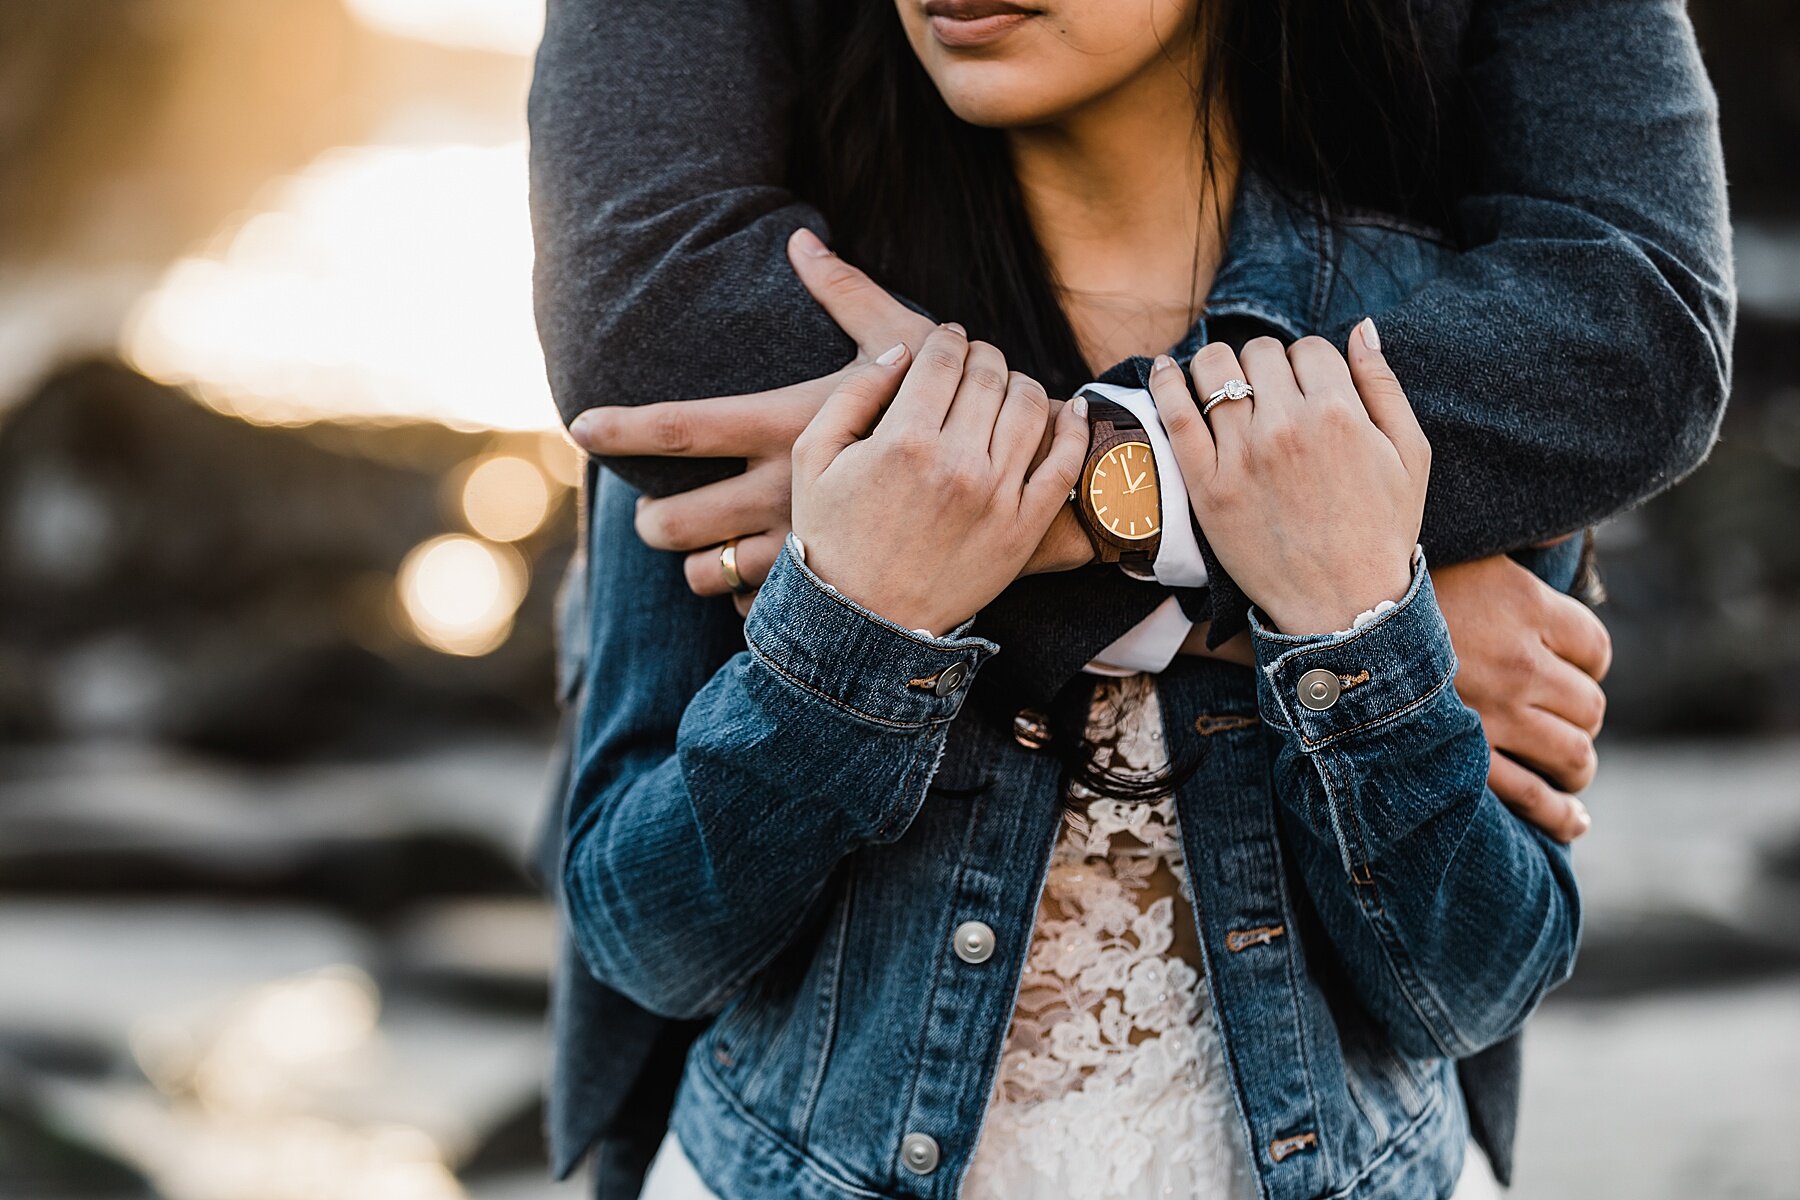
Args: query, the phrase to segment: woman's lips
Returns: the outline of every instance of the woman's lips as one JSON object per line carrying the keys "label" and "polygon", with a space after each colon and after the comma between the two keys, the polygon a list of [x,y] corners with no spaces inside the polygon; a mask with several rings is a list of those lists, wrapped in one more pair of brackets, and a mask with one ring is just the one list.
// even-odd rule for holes
{"label": "woman's lips", "polygon": [[1036,15],[1037,11],[1003,0],[928,0],[925,10],[933,34],[941,44],[953,48],[975,47],[991,44]]}

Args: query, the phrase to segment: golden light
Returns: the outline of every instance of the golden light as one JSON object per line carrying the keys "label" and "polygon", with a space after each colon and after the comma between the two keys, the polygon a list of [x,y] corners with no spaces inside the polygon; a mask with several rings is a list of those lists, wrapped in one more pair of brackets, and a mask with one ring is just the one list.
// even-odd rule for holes
{"label": "golden light", "polygon": [[463,428],[548,429],[556,427],[532,313],[530,287],[532,253],[526,197],[526,162],[523,142],[501,146],[335,148],[273,189],[255,214],[215,236],[213,244],[174,264],[129,318],[121,344],[130,363],[158,381],[187,387],[211,408],[258,423],[289,424],[333,418],[428,419]]}
{"label": "golden light", "polygon": [[385,33],[459,47],[473,48],[520,55],[532,54],[541,38],[544,18],[544,0],[344,0],[348,11],[364,24]]}
{"label": "golden light", "polygon": [[496,455],[479,462],[468,474],[463,484],[460,497],[462,513],[470,528],[479,535],[492,541],[511,542],[527,537],[540,527],[550,512],[553,495],[541,469],[531,461],[512,455]]}
{"label": "golden light", "polygon": [[410,551],[398,572],[397,587],[401,608],[415,636],[426,645],[447,653],[466,656],[486,655],[501,646],[510,635],[515,614],[526,593],[529,572],[516,550],[465,535],[451,534],[429,540]]}

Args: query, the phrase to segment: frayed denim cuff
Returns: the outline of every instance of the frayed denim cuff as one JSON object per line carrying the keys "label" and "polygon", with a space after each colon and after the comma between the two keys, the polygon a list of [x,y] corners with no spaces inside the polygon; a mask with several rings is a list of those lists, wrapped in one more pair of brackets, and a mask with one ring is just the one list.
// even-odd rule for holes
{"label": "frayed denim cuff", "polygon": [[995,642],[966,633],[973,617],[943,637],[931,637],[880,616],[820,579],[805,563],[791,532],[749,611],[745,627],[746,641],[759,662],[787,681],[864,720],[888,728],[924,727],[946,722],[956,715],[978,669],[1000,648]]}
{"label": "frayed denim cuff", "polygon": [[1262,710],[1294,733],[1302,750],[1311,752],[1348,735],[1370,729],[1414,711],[1443,692],[1454,678],[1457,664],[1422,552],[1415,555],[1411,583],[1403,598],[1357,628],[1324,635],[1296,636],[1276,631],[1261,611],[1252,607],[1249,617],[1259,672]]}

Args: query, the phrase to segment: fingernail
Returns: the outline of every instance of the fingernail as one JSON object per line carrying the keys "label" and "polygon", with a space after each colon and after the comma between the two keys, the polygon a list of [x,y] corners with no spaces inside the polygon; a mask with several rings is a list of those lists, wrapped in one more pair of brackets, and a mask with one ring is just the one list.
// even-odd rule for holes
{"label": "fingernail", "polygon": [[580,413],[572,422],[570,426],[570,433],[578,440],[583,440],[588,436],[597,420],[597,418],[591,410]]}
{"label": "fingernail", "polygon": [[1372,318],[1365,318],[1361,325],[1361,336],[1367,348],[1378,353],[1381,351],[1380,337]]}
{"label": "fingernail", "polygon": [[875,361],[877,365],[887,366],[896,363],[906,353],[906,347],[904,343],[899,343],[882,353]]}
{"label": "fingernail", "polygon": [[1175,368],[1176,364],[1171,356],[1165,354],[1157,356],[1153,362],[1152,368],[1153,372],[1159,372]]}
{"label": "fingernail", "polygon": [[946,324],[942,327],[959,335],[966,336],[966,330],[960,323],[951,322]]}
{"label": "fingernail", "polygon": [[1581,830],[1585,832],[1591,827],[1592,823],[1591,815],[1583,802],[1577,798],[1573,798],[1571,802],[1574,810],[1577,822]]}
{"label": "fingernail", "polygon": [[804,252],[813,257],[826,257],[832,253],[828,246],[809,228],[803,227],[798,231],[799,241]]}
{"label": "fingernail", "polygon": [[1088,405],[1086,395],[1078,395],[1071,400],[1071,405],[1077,417],[1085,420],[1087,416]]}

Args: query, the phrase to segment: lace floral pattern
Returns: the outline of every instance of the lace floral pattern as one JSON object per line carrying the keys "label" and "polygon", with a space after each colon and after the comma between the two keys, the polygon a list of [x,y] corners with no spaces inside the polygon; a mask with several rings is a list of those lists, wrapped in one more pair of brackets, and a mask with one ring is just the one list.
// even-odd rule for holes
{"label": "lace floral pattern", "polygon": [[[1141,804],[1109,800],[1072,785],[1072,800],[1052,861],[983,1133],[961,1193],[969,1200],[1213,1200],[1254,1196],[1197,947],[1172,795]],[[1151,772],[1166,762],[1153,677],[1143,674],[1100,681],[1090,711],[1088,732],[1100,758],[1114,767]]]}

